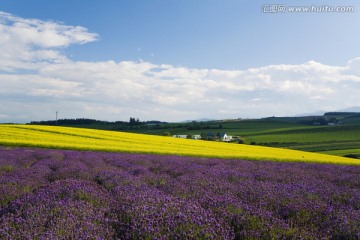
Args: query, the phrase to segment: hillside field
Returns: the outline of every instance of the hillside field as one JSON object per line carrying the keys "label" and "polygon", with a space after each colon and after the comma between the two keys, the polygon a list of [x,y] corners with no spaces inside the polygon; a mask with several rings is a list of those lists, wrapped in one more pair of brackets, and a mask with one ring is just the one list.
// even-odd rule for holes
{"label": "hillside field", "polygon": [[351,155],[360,159],[360,114],[346,115],[330,113],[327,119],[337,123],[333,126],[322,123],[322,125],[314,125],[313,121],[317,119],[324,120],[324,117],[317,116],[311,117],[274,117],[259,119],[239,119],[201,122],[169,123],[156,121],[142,122],[109,122],[87,119],[67,120],[36,122],[31,124],[39,124],[57,126],[63,126],[104,130],[138,133],[163,136],[182,135],[198,135],[211,132],[214,133],[223,132],[233,136],[238,136],[247,144],[253,143],[257,145],[298,150],[336,155],[341,156],[347,156]]}
{"label": "hillside field", "polygon": [[360,165],[360,160],[328,155],[283,149],[237,144],[181,139],[177,139],[170,137],[155,136],[140,134],[74,128],[47,126],[24,125],[0,125],[0,145],[50,148],[84,150],[90,150],[116,152],[143,153],[205,157],[231,158],[236,159],[267,160],[304,162],[327,163],[339,164]]}
{"label": "hillside field", "polygon": [[170,135],[177,134],[199,134],[209,132],[223,132],[233,136],[240,136],[246,144],[254,143],[257,145],[306,151],[330,154],[342,156],[353,154],[360,156],[359,152],[360,148],[360,125],[359,121],[350,121],[334,126],[318,126],[302,124],[292,118],[268,118],[264,119],[236,120],[198,123],[174,124],[169,126],[161,125],[156,129],[133,129],[128,131],[148,134],[161,135],[169,131]]}

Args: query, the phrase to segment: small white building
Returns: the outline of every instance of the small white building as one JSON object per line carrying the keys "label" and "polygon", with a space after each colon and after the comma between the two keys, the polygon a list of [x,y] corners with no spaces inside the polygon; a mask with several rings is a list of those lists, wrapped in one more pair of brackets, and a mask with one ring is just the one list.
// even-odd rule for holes
{"label": "small white building", "polygon": [[192,135],[192,139],[199,140],[197,139],[201,139],[201,135]]}
{"label": "small white building", "polygon": [[173,135],[173,138],[177,138],[188,139],[189,136],[191,139],[197,140],[201,139],[201,135]]}
{"label": "small white building", "polygon": [[174,138],[178,138],[187,139],[187,135],[173,135]]}
{"label": "small white building", "polygon": [[205,135],[205,140],[212,140],[219,141],[223,141],[227,142],[232,140],[232,136],[228,135],[227,134],[223,132],[224,133],[214,133],[210,132],[206,134]]}
{"label": "small white building", "polygon": [[226,138],[226,139],[223,140],[225,141],[232,141],[232,137],[233,138],[231,135],[227,135]]}
{"label": "small white building", "polygon": [[225,133],[220,133],[219,136],[220,136],[219,140],[221,141],[228,142],[232,140],[232,136],[228,135]]}

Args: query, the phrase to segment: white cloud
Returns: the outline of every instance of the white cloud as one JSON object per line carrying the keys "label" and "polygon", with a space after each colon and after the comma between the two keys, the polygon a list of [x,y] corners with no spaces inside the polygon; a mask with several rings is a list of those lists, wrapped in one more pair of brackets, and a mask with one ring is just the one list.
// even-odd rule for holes
{"label": "white cloud", "polygon": [[39,69],[44,63],[53,62],[65,62],[67,59],[60,51],[55,49],[66,47],[72,44],[83,44],[97,40],[97,34],[89,33],[86,28],[75,26],[68,26],[58,22],[48,21],[43,21],[35,19],[26,19],[2,12],[0,12],[0,70],[7,71],[14,71],[18,69]]}
{"label": "white cloud", "polygon": [[[127,120],[130,116],[148,120],[153,119],[173,121],[206,117],[214,118],[249,117],[292,115],[299,113],[316,111],[320,109],[331,110],[357,105],[359,101],[358,92],[360,88],[359,58],[352,59],[344,66],[331,66],[314,61],[293,65],[284,64],[237,70],[201,69],[174,66],[167,64],[157,64],[141,61],[137,62],[129,61],[80,62],[72,61],[62,54],[58,49],[74,44],[81,44],[96,40],[97,34],[89,33],[85,28],[68,26],[57,22],[47,22],[34,19],[25,19],[4,13],[0,13],[0,70],[13,72],[0,73],[0,121],[23,121],[53,119],[57,110],[62,118],[86,117],[109,120]],[[31,74],[26,74],[21,70],[32,70]]]}
{"label": "white cloud", "polygon": [[[71,101],[71,110],[77,109],[78,117],[87,117],[92,116],[96,118],[114,120],[119,119],[126,120],[130,115],[148,119],[175,120],[203,117],[212,117],[216,118],[283,115],[288,115],[321,109],[325,106],[331,106],[335,109],[352,103],[356,105],[358,85],[351,75],[347,80],[348,73],[342,74],[348,67],[333,67],[320,64],[303,64],[287,66],[272,66],[241,71],[229,71],[213,69],[192,69],[167,65],[158,65],[146,62],[73,62],[69,61],[65,63],[52,63],[41,68],[37,75],[0,75],[0,81],[5,83],[2,92],[12,93],[35,102],[52,99],[46,108],[50,109],[53,103],[62,103]],[[321,78],[317,78],[316,72],[321,72]],[[338,76],[338,80],[333,82],[334,74]]]}

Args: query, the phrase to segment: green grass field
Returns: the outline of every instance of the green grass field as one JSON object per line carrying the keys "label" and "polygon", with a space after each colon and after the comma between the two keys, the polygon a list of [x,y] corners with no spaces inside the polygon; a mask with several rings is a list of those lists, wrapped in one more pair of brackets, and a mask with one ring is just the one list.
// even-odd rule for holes
{"label": "green grass field", "polygon": [[51,148],[104,151],[161,154],[178,155],[204,157],[231,158],[255,160],[269,160],[280,161],[301,162],[324,163],[339,164],[360,165],[360,160],[328,155],[292,150],[249,145],[207,141],[180,139],[158,136],[110,131],[63,127],[28,125],[0,125],[0,145]]}
{"label": "green grass field", "polygon": [[[360,125],[344,125],[340,126],[322,126],[302,128],[297,127],[289,129],[277,129],[266,132],[250,134],[246,136],[247,141],[253,141],[261,145],[276,147],[280,147],[299,150],[315,152],[323,152],[328,154],[345,155],[355,153],[360,147]],[[334,150],[342,150],[337,152]]]}
{"label": "green grass field", "polygon": [[[215,128],[206,130],[210,132],[225,132],[229,135],[240,136],[244,139],[246,144],[255,143],[258,145],[291,149],[314,152],[322,152],[327,154],[331,154],[343,156],[349,154],[356,154],[360,148],[360,124],[348,124],[333,126],[313,126],[301,124],[293,122],[285,122],[275,118],[276,119],[247,120],[228,122],[219,122],[211,124],[215,126],[220,124],[222,128]],[[181,129],[177,129],[173,134],[199,134],[205,130],[188,130],[185,128]]]}
{"label": "green grass field", "polygon": [[[204,130],[189,130],[185,127],[172,130],[170,134],[199,134],[203,132],[225,132],[229,135],[236,136],[240,136],[244,139],[246,144],[255,143],[258,145],[291,149],[314,152],[324,152],[324,153],[344,156],[344,155],[356,153],[360,148],[360,124],[348,124],[333,126],[313,126],[301,124],[293,122],[285,122],[278,119],[263,119],[259,120],[249,120],[222,122],[218,122],[204,123],[216,127]],[[159,129],[151,131],[143,131],[144,133],[161,135],[164,129]],[[220,125],[222,128],[215,128]]]}

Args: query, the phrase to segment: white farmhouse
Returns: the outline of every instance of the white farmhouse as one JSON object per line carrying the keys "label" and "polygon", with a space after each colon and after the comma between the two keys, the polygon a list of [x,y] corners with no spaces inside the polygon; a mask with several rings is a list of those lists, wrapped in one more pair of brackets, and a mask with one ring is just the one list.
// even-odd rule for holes
{"label": "white farmhouse", "polygon": [[219,139],[221,141],[227,142],[232,140],[232,136],[228,135],[225,133],[218,133]]}
{"label": "white farmhouse", "polygon": [[201,135],[192,135],[192,139],[199,140],[197,139],[201,139]]}
{"label": "white farmhouse", "polygon": [[223,141],[232,141],[232,137],[233,138],[231,135],[227,135],[227,138]]}

